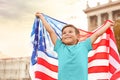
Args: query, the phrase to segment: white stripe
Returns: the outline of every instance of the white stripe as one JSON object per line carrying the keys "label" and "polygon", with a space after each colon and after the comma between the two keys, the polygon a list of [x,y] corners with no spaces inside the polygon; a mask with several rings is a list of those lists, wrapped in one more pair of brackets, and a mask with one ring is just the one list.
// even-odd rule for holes
{"label": "white stripe", "polygon": [[35,78],[35,73],[34,75],[35,69],[35,65],[33,65],[30,63],[29,71],[31,79],[34,80]]}
{"label": "white stripe", "polygon": [[110,41],[110,47],[114,49],[117,55],[119,56],[119,53],[117,47],[115,43],[111,38]]}
{"label": "white stripe", "polygon": [[108,54],[109,50],[109,47],[103,46],[99,46],[97,49],[93,50],[88,53],[88,57],[92,57],[94,55],[99,52],[107,52]]}
{"label": "white stripe", "polygon": [[44,73],[49,76],[56,79],[58,78],[58,73],[56,72],[54,72],[50,70],[49,69],[42,65],[36,64],[36,70],[34,71],[39,71]]}
{"label": "white stripe", "polygon": [[108,72],[109,76],[110,79],[113,74],[110,72]]}
{"label": "white stripe", "polygon": [[40,51],[38,51],[38,57],[42,58],[48,62],[49,63],[57,66],[58,64],[58,60],[50,57],[48,56],[44,53]]}
{"label": "white stripe", "polygon": [[109,56],[110,64],[116,68],[116,69],[120,68],[120,64],[110,55]]}
{"label": "white stripe", "polygon": [[88,67],[99,66],[108,66],[109,65],[109,61],[105,59],[97,59],[99,60],[95,60],[88,63]]}
{"label": "white stripe", "polygon": [[120,80],[120,76],[119,78],[116,80]]}
{"label": "white stripe", "polygon": [[98,37],[96,41],[93,43],[99,43],[100,41],[100,40],[104,39],[109,40],[106,38],[107,34],[105,32],[102,36]]}
{"label": "white stripe", "polygon": [[[117,74],[116,73],[120,71],[120,66],[115,72],[113,75]],[[118,78],[115,80],[120,80],[120,75],[119,78]],[[112,75],[111,74],[111,76],[112,76]]]}
{"label": "white stripe", "polygon": [[31,79],[34,80],[41,80],[43,79],[34,78],[36,79]]}
{"label": "white stripe", "polygon": [[33,42],[35,37],[35,35],[34,33],[31,37],[31,42]]}
{"label": "white stripe", "polygon": [[120,71],[120,66],[116,71],[115,73],[119,71]]}
{"label": "white stripe", "polygon": [[90,73],[92,74],[88,74],[88,80],[102,80],[109,79],[108,74],[109,73]]}

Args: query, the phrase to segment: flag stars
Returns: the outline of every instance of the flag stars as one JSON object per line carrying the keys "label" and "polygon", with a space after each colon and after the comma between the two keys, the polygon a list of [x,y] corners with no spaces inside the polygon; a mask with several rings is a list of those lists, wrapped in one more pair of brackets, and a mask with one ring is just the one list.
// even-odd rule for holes
{"label": "flag stars", "polygon": [[34,41],[34,44],[37,45],[37,41]]}
{"label": "flag stars", "polygon": [[45,44],[44,42],[40,42],[38,46],[38,48],[40,48],[46,45]]}
{"label": "flag stars", "polygon": [[33,59],[36,61],[37,61],[37,56]]}
{"label": "flag stars", "polygon": [[42,28],[40,26],[39,31],[40,31],[44,28]]}
{"label": "flag stars", "polygon": [[45,46],[44,42],[42,42],[42,46]]}
{"label": "flag stars", "polygon": [[43,34],[43,38],[45,38],[45,34]]}

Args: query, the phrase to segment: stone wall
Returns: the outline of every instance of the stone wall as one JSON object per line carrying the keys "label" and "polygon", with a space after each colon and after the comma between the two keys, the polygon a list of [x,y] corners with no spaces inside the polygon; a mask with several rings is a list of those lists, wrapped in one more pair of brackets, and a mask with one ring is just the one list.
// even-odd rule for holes
{"label": "stone wall", "polygon": [[29,61],[30,61],[28,57],[24,57],[26,58],[8,58],[0,59],[0,80],[32,80],[30,79],[29,70]]}

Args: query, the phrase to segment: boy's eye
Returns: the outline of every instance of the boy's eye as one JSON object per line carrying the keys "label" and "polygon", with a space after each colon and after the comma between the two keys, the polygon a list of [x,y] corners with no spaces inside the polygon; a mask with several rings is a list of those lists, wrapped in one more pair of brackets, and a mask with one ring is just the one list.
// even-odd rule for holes
{"label": "boy's eye", "polygon": [[62,34],[73,33],[73,31],[71,30],[67,32],[63,32]]}
{"label": "boy's eye", "polygon": [[69,33],[72,33],[72,31],[69,31]]}
{"label": "boy's eye", "polygon": [[64,34],[66,34],[66,32],[61,33]]}

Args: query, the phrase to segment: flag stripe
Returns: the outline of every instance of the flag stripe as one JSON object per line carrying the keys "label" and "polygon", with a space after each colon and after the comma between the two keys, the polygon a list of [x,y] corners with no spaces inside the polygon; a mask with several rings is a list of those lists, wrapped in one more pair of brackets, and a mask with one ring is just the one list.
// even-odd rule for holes
{"label": "flag stripe", "polygon": [[43,59],[39,57],[37,60],[39,65],[42,65],[55,72],[59,71],[58,70],[58,67],[49,63]]}
{"label": "flag stripe", "polygon": [[108,77],[109,79],[108,73],[107,73],[101,72],[103,73],[94,73],[96,74],[92,73],[89,73],[88,78],[88,80],[109,80]]}
{"label": "flag stripe", "polygon": [[54,58],[49,56],[43,52],[39,51],[38,51],[37,55],[38,53],[38,58],[41,58],[45,60],[51,64],[56,65],[58,64],[58,60]]}
{"label": "flag stripe", "polygon": [[98,46],[109,46],[109,44],[108,40],[104,39],[103,38],[100,42],[99,44],[99,42],[94,44],[93,43],[93,48],[94,50],[97,49]]}
{"label": "flag stripe", "polygon": [[95,41],[93,45],[97,43],[102,43],[100,42],[103,38],[103,40],[108,40],[107,35],[105,32],[102,36],[98,37],[96,41]]}
{"label": "flag stripe", "polygon": [[89,67],[88,69],[88,73],[97,73],[104,72],[108,72],[108,66],[92,66],[94,67]]}
{"label": "flag stripe", "polygon": [[108,59],[108,56],[109,54],[105,52],[98,52],[91,57],[89,57],[88,62],[88,63],[94,60],[99,59]]}
{"label": "flag stripe", "polygon": [[92,67],[93,66],[107,66],[108,64],[108,59],[97,59],[88,63],[88,68]]}
{"label": "flag stripe", "polygon": [[115,76],[114,74],[110,80],[120,80],[120,71],[119,71],[115,73]]}
{"label": "flag stripe", "polygon": [[104,53],[109,53],[108,49],[109,51],[109,48],[105,46],[97,46],[99,47],[95,50],[93,50],[89,52],[88,57],[91,57],[97,53],[101,53],[99,52]]}
{"label": "flag stripe", "polygon": [[117,55],[115,50],[111,47],[110,48],[110,52],[113,54],[109,54],[120,64],[120,62],[119,59],[120,61],[119,55]]}
{"label": "flag stripe", "polygon": [[[110,64],[113,65],[113,67],[117,68],[116,69],[120,67],[120,64],[110,55],[109,57],[111,60]],[[114,65],[114,64],[115,64],[116,65]]]}
{"label": "flag stripe", "polygon": [[44,74],[46,73],[44,72],[37,71],[35,72],[36,76],[34,76],[42,80],[58,80],[53,78],[52,77],[47,75],[48,74]]}
{"label": "flag stripe", "polygon": [[116,69],[113,65],[109,64],[110,73],[114,73],[116,70]]}
{"label": "flag stripe", "polygon": [[[47,75],[48,76],[50,76],[52,78],[57,79],[57,77],[58,73],[53,71],[52,71],[46,67],[42,65],[38,64],[36,66],[35,75],[36,75],[40,72],[41,72]],[[41,74],[41,76],[42,76],[42,75]],[[36,76],[36,78],[37,78],[37,77]]]}

